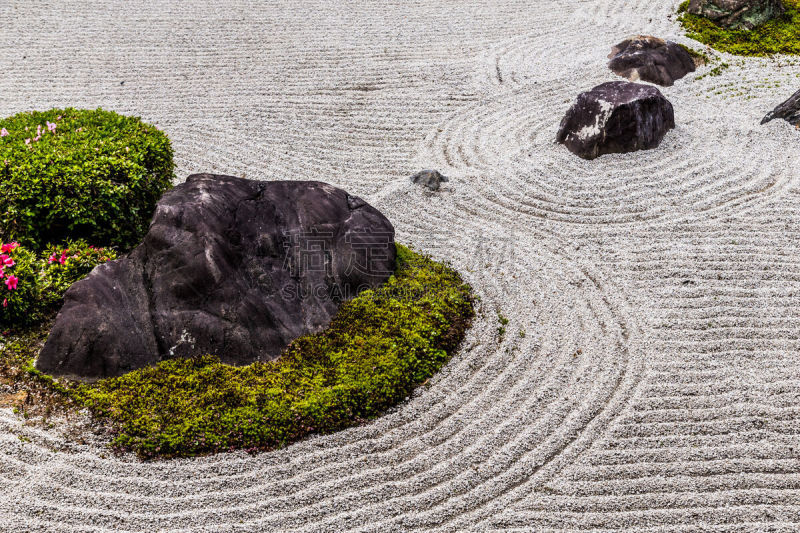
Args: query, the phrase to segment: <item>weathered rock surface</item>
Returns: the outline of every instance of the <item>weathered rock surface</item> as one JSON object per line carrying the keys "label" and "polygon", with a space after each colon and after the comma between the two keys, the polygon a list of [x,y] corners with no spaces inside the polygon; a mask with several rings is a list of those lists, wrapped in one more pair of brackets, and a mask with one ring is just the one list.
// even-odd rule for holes
{"label": "weathered rock surface", "polygon": [[774,119],[782,119],[797,127],[800,127],[800,89],[788,99],[777,106],[774,110],[770,112],[762,119],[761,124],[764,124]]}
{"label": "weathered rock surface", "polygon": [[668,130],[675,128],[673,107],[655,86],[618,81],[603,83],[580,95],[562,120],[556,140],[577,155],[585,159],[593,159],[603,154],[628,152],[657,147]]}
{"label": "weathered rock surface", "polygon": [[424,186],[433,191],[439,190],[441,183],[450,181],[447,177],[435,170],[423,170],[412,176],[411,175],[410,182]]}
{"label": "weathered rock surface", "polygon": [[751,30],[769,20],[784,13],[785,9],[782,0],[691,0],[687,9],[689,13],[706,17],[718,25],[730,29]]}
{"label": "weathered rock surface", "polygon": [[685,49],[676,43],[651,36],[637,36],[625,40],[613,47],[609,59],[609,68],[616,74],[632,81],[645,81],[665,86],[672,86],[676,80],[695,70],[696,66],[692,57]]}
{"label": "weathered rock surface", "polygon": [[354,296],[360,290],[382,284],[395,269],[394,226],[379,212],[359,198],[327,184],[316,182],[263,182],[199,173],[168,192],[159,202],[149,230],[142,243],[127,256],[97,267],[89,276],[69,289],[50,335],[35,365],[45,373],[82,379],[116,376],[173,357],[212,353],[227,363],[239,365],[276,358],[294,338],[326,327],[343,299]]}

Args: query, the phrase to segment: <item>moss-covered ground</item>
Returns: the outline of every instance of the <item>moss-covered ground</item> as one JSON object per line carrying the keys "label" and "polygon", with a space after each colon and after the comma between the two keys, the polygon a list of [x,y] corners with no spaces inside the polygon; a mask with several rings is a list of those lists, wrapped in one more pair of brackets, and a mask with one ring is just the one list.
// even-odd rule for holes
{"label": "moss-covered ground", "polygon": [[679,22],[686,31],[687,36],[720,51],[743,56],[766,56],[774,54],[800,54],[800,0],[784,0],[786,11],[783,15],[765,23],[752,30],[728,30],[717,25],[705,18],[686,12],[689,2],[684,2],[679,8]]}
{"label": "moss-covered ground", "polygon": [[213,356],[173,360],[89,385],[77,383],[58,383],[32,369],[31,362],[46,335],[46,325],[9,338],[0,352],[0,369],[7,380],[29,380],[27,387],[53,396],[49,403],[85,408],[111,429],[115,448],[134,451],[144,458],[188,456],[238,449],[257,450],[279,447],[313,433],[328,433],[374,418],[403,399],[440,369],[461,342],[474,314],[471,290],[453,269],[399,246],[397,271],[380,289],[366,291],[343,305],[326,331],[297,339],[277,361],[238,367],[222,364]]}

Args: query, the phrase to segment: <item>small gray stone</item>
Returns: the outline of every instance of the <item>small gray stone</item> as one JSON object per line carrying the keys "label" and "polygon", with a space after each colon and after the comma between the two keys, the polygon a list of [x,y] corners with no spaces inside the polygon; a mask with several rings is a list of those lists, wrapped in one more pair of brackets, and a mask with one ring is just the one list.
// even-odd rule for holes
{"label": "small gray stone", "polygon": [[435,170],[424,170],[410,177],[410,182],[424,186],[433,191],[439,190],[441,183],[450,181],[447,177]]}

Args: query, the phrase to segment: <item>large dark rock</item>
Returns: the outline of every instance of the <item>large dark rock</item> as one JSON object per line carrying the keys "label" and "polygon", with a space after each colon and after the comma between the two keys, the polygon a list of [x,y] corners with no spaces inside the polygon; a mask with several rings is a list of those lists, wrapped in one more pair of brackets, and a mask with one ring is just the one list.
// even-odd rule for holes
{"label": "large dark rock", "polygon": [[593,159],[603,154],[628,152],[657,147],[668,130],[675,128],[673,107],[655,86],[618,81],[603,83],[580,95],[562,120],[556,140],[564,145],[575,154],[585,159]]}
{"label": "large dark rock", "polygon": [[697,69],[695,63],[688,51],[676,43],[651,36],[637,36],[625,40],[613,47],[609,59],[609,68],[616,74],[632,81],[645,81],[665,86],[672,86],[676,80]]}
{"label": "large dark rock", "polygon": [[394,227],[378,210],[341,190],[320,182],[263,182],[200,173],[168,192],[159,202],[149,230],[142,243],[127,256],[97,267],[89,276],[71,287],[35,367],[45,373],[88,380],[118,375],[170,358],[210,353],[218,355],[226,363],[239,365],[276,358],[293,339],[327,326],[342,300],[353,296],[360,290],[381,285],[395,269]]}
{"label": "large dark rock", "polygon": [[729,29],[751,30],[767,21],[784,13],[785,9],[782,0],[690,0],[687,12],[705,17],[722,27]]}
{"label": "large dark rock", "polygon": [[777,106],[774,110],[770,112],[762,119],[761,124],[764,124],[774,119],[782,119],[797,127],[800,127],[800,89],[788,99]]}

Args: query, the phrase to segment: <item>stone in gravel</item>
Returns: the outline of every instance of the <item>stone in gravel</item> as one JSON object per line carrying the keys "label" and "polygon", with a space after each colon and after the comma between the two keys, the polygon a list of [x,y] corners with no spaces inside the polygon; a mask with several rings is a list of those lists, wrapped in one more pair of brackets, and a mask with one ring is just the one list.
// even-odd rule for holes
{"label": "stone in gravel", "polygon": [[689,13],[705,17],[718,25],[728,29],[751,30],[767,21],[784,13],[785,9],[782,0],[691,0],[687,9]]}
{"label": "stone in gravel", "polygon": [[239,365],[277,358],[285,347],[298,336],[319,331],[329,324],[341,301],[364,289],[380,286],[393,272],[395,259],[394,228],[387,218],[363,200],[325,183],[308,181],[262,182],[227,176],[196,174],[161,197],[145,240],[125,257],[99,266],[86,278],[71,287],[35,366],[44,373],[87,380],[119,375],[170,358],[214,353],[225,363]]}
{"label": "stone in gravel", "polygon": [[441,183],[450,181],[447,177],[435,170],[423,170],[412,176],[411,175],[410,182],[424,186],[433,191],[439,190]]}
{"label": "stone in gravel", "polygon": [[556,140],[577,155],[585,159],[593,159],[603,154],[628,152],[657,147],[668,130],[675,128],[673,107],[655,86],[617,81],[603,83],[580,95],[562,120]]}
{"label": "stone in gravel", "polygon": [[774,119],[782,119],[797,127],[800,127],[800,89],[788,99],[779,105],[762,119],[761,124],[764,124]]}
{"label": "stone in gravel", "polygon": [[625,40],[613,47],[610,56],[609,68],[616,74],[632,81],[644,81],[666,86],[672,86],[675,81],[696,70],[695,62],[686,49],[676,43],[651,36],[636,36]]}

